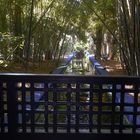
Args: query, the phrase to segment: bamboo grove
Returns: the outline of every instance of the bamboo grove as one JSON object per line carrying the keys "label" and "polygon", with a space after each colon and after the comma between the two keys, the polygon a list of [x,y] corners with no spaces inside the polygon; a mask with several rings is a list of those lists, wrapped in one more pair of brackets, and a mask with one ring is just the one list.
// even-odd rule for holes
{"label": "bamboo grove", "polygon": [[118,33],[120,45],[121,58],[125,65],[126,65],[128,74],[131,75],[140,75],[140,1],[138,0],[118,0],[117,3],[117,9],[118,27]]}
{"label": "bamboo grove", "polygon": [[26,67],[28,67],[30,63],[39,63],[43,61],[47,62],[51,60],[52,61],[59,61],[66,54],[72,51],[74,45],[77,41],[81,41],[87,44],[87,38],[86,33],[90,34],[90,36],[94,41],[96,48],[94,52],[97,59],[101,58],[104,52],[105,48],[105,43],[104,36],[106,35],[109,39],[108,41],[106,38],[109,48],[109,59],[116,59],[121,62],[128,75],[132,75],[139,76],[140,74],[140,0],[1,0],[0,3],[0,68],[7,66],[10,62],[21,64]]}

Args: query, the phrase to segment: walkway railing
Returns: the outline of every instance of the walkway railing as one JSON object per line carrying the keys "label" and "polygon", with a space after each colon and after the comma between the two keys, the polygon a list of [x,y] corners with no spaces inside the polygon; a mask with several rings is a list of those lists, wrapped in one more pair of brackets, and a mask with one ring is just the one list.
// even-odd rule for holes
{"label": "walkway railing", "polygon": [[[139,136],[140,130],[140,125],[138,119],[140,116],[139,107],[140,109],[140,77],[122,77],[100,76],[77,76],[55,75],[43,75],[21,74],[0,74],[0,136],[15,136],[28,134],[33,136],[40,133],[45,135],[62,133],[63,134],[78,134],[78,136],[82,136],[84,134],[90,136],[94,136],[100,134],[107,134],[113,136],[117,134],[121,136],[127,134],[126,137],[131,136],[131,138],[137,135]],[[129,103],[126,99],[127,94],[130,94],[134,96],[134,101]],[[44,98],[41,100],[37,100],[34,95],[38,93],[36,92],[42,93]],[[130,115],[133,119],[132,123],[127,122],[125,118],[126,115]],[[120,102],[117,101],[118,96],[120,96]],[[131,110],[126,110],[127,107],[131,107]],[[107,93],[111,93],[109,97]]]}
{"label": "walkway railing", "polygon": [[109,74],[105,68],[95,59],[94,55],[93,55],[88,52],[86,52],[86,55],[89,59],[92,65],[95,70],[95,73],[98,75],[109,75]]}

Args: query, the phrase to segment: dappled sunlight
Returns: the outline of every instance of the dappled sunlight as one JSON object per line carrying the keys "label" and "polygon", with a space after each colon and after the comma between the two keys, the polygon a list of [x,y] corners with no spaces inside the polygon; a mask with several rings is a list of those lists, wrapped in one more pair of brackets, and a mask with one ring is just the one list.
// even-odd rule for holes
{"label": "dappled sunlight", "polygon": [[1,67],[5,68],[9,65],[7,63],[6,64],[4,60],[0,60],[0,66],[3,66]]}
{"label": "dappled sunlight", "polygon": [[101,61],[101,63],[109,73],[115,75],[120,75],[118,74],[124,75],[125,74],[123,68],[120,63],[120,62],[115,61],[111,60],[107,60],[109,61]]}
{"label": "dappled sunlight", "polygon": [[3,60],[0,60],[0,64],[3,64]]}

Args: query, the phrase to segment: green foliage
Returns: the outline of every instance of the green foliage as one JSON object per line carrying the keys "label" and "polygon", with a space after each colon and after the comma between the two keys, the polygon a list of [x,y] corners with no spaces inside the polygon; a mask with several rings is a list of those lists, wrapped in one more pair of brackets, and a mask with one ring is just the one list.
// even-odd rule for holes
{"label": "green foliage", "polygon": [[[97,0],[93,3],[92,1],[93,4],[91,4],[91,1],[86,3],[85,5],[89,8],[92,13],[91,22],[90,21],[91,25],[90,25],[92,30],[93,27],[95,29],[101,26],[103,27],[104,31],[106,31],[107,30],[105,26],[104,26],[102,22],[99,18],[100,17],[106,24],[111,30],[115,31],[117,27],[116,14],[116,2],[111,0]],[[98,14],[99,17],[98,18],[96,14]]]}
{"label": "green foliage", "polygon": [[83,51],[88,48],[88,45],[81,41],[82,42],[79,42],[77,41],[74,46],[74,50],[78,52]]}
{"label": "green foliage", "polygon": [[[117,24],[116,19],[117,19],[116,10],[117,5],[115,0],[44,0],[34,1],[33,17],[31,21],[31,42],[28,47],[29,28],[31,5],[31,1],[27,0],[0,0],[0,34],[2,37],[0,41],[0,55],[2,59],[7,60],[7,57],[11,59],[11,61],[17,61],[21,59],[20,63],[26,61],[25,57],[28,50],[29,50],[30,62],[36,62],[40,63],[42,61],[46,61],[58,59],[64,55],[67,51],[74,50],[72,48],[77,41],[82,41],[85,45],[87,41],[86,33],[90,33],[97,37],[96,40],[101,40],[102,34],[109,30],[113,32],[111,33],[116,33],[117,28]],[[96,31],[100,30],[101,36],[96,35]],[[67,36],[70,36],[72,41],[70,42]],[[127,21],[129,18],[127,16]],[[105,27],[109,27],[108,29]]]}
{"label": "green foliage", "polygon": [[23,42],[24,44],[23,39],[24,38],[20,37],[14,36],[9,33],[1,33],[0,31],[0,54],[1,58],[0,58],[1,60],[2,58],[1,63],[3,59],[3,63],[5,61],[9,61],[7,60],[12,59],[14,51],[18,48],[23,49]]}

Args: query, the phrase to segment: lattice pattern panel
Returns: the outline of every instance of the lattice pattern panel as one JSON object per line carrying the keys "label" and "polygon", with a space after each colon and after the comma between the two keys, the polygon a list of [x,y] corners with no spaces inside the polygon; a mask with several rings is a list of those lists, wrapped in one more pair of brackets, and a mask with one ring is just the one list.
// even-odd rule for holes
{"label": "lattice pattern panel", "polygon": [[5,82],[1,82],[0,80],[0,132],[5,133],[3,132],[8,132],[8,112],[7,107],[8,109],[7,104],[8,104],[7,101],[8,100],[7,95],[7,83]]}
{"label": "lattice pattern panel", "polygon": [[[128,78],[104,77],[93,77],[89,76],[85,77],[79,76],[71,77],[73,76],[32,76],[20,77],[20,76],[9,83],[3,82],[0,83],[0,110],[1,114],[0,119],[0,124],[1,132],[6,132],[14,130],[15,133],[99,133],[127,133],[132,134],[140,132],[140,89],[139,78]],[[13,117],[15,119],[10,119]]]}

